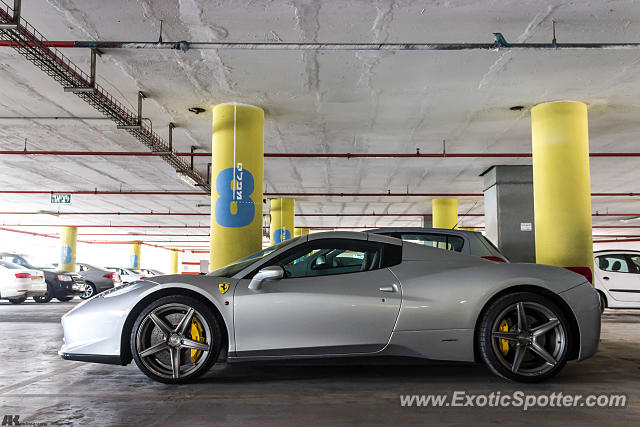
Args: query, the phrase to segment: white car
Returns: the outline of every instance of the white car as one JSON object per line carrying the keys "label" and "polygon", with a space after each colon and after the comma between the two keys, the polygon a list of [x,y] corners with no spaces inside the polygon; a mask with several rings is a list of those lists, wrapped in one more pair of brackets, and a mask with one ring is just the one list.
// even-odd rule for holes
{"label": "white car", "polygon": [[122,284],[130,283],[138,280],[142,280],[152,276],[152,274],[148,274],[140,270],[126,268],[116,267],[105,267],[106,269],[114,272],[119,274]]}
{"label": "white car", "polygon": [[19,265],[4,260],[0,260],[0,298],[7,299],[13,304],[19,304],[25,301],[29,297],[40,297],[45,295],[47,291],[47,287],[44,276],[44,272],[36,270],[27,269]]}
{"label": "white car", "polygon": [[602,250],[594,252],[594,285],[600,296],[601,302],[601,309],[608,308],[640,308],[640,251],[628,250]]}

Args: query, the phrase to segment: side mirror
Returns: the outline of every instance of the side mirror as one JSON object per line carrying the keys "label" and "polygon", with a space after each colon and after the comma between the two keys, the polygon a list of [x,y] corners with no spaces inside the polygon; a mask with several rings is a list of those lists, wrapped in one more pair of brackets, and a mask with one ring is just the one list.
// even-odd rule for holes
{"label": "side mirror", "polygon": [[284,278],[284,271],[282,267],[278,266],[270,266],[262,269],[253,277],[248,287],[249,289],[253,290],[257,290],[261,289],[262,282],[266,280],[276,280]]}

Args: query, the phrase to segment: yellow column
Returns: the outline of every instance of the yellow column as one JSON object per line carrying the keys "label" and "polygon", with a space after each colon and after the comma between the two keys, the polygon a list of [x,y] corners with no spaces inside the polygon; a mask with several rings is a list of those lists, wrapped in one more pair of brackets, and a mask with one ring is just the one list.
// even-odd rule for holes
{"label": "yellow column", "polygon": [[536,263],[567,267],[592,279],[593,263],[592,221],[591,208],[587,107],[583,102],[550,102],[534,106],[531,111],[534,200]]}
{"label": "yellow column", "polygon": [[440,228],[451,229],[455,227],[458,221],[457,204],[457,199],[450,198],[432,199],[432,228]]}
{"label": "yellow column", "polygon": [[74,272],[75,270],[76,255],[77,235],[77,227],[63,227],[60,236],[60,241],[61,247],[59,267],[62,270],[70,272]]}
{"label": "yellow column", "polygon": [[303,228],[295,227],[294,230],[294,234],[293,232],[294,237],[298,237],[300,236],[309,234],[310,229],[308,228]]}
{"label": "yellow column", "polygon": [[271,245],[277,244],[281,242],[292,238],[294,234],[294,199],[286,198],[270,199],[270,241]]}
{"label": "yellow column", "polygon": [[244,104],[228,103],[216,105],[213,109],[212,140],[212,166],[210,256],[209,270],[214,270],[262,250],[262,219],[264,131],[264,111],[260,108]]}
{"label": "yellow column", "polygon": [[134,269],[139,269],[141,260],[141,242],[137,242],[129,244],[129,268]]}
{"label": "yellow column", "polygon": [[176,250],[172,250],[171,253],[170,265],[170,269],[169,274],[178,274],[178,270],[179,252]]}

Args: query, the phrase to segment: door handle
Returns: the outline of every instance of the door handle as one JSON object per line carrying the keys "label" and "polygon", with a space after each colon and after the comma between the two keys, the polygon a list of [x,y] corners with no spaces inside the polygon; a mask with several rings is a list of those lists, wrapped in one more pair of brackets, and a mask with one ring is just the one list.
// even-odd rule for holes
{"label": "door handle", "polygon": [[605,280],[609,280],[610,278],[606,276],[604,276],[603,279]]}
{"label": "door handle", "polygon": [[396,284],[393,284],[389,286],[384,286],[379,288],[380,291],[383,292],[398,292],[398,288]]}

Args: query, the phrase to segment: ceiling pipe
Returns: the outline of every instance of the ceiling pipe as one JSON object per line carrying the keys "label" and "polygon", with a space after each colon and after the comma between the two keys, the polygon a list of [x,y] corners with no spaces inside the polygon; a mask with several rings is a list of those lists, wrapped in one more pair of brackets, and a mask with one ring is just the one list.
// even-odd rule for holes
{"label": "ceiling pipe", "polygon": [[[264,153],[264,158],[338,158],[355,159],[359,158],[372,159],[399,158],[531,158],[531,153],[421,153],[416,153]],[[115,151],[98,151],[94,152],[82,151],[24,150],[0,150],[0,155],[36,155],[59,156],[107,156],[130,157],[160,157],[168,155],[163,152]],[[640,157],[640,152],[612,152],[608,153],[597,152],[590,153],[590,157]],[[179,157],[211,157],[211,152],[174,152],[173,154]]]}
{"label": "ceiling pipe", "polygon": [[[18,211],[12,212],[0,212],[0,215],[19,215],[17,216],[32,215],[69,216],[77,215],[84,216],[182,216],[210,216],[210,212],[72,212],[46,211],[31,212]],[[377,213],[296,213],[295,217],[417,217],[432,216],[432,213]],[[591,215],[597,217],[640,217],[640,213],[600,213],[596,212]],[[483,217],[484,213],[467,213],[463,216],[470,217]],[[263,216],[270,216],[266,212]]]}
{"label": "ceiling pipe", "polygon": [[[314,42],[310,43],[296,42],[292,43],[276,42],[212,42],[190,41],[163,42],[125,41],[44,41],[45,46],[51,48],[133,49],[174,50],[179,50],[185,52],[189,50],[271,50],[300,51],[447,51],[480,50],[492,51],[499,50],[631,50],[640,49],[640,43],[629,42],[625,43],[507,43],[500,33],[494,33],[496,41],[492,43],[358,43],[343,42],[329,43]],[[1,41],[0,46],[9,47],[17,47],[16,43],[11,41]]]}
{"label": "ceiling pipe", "polygon": [[[483,197],[484,193],[423,193],[417,192],[411,193],[407,192],[405,193],[388,191],[380,193],[371,193],[367,192],[359,193],[343,192],[339,193],[323,192],[267,192],[263,193],[264,197],[375,197]],[[197,191],[123,191],[101,190],[0,190],[0,194],[56,194],[58,193],[80,195],[122,195],[126,196],[135,195],[160,196],[173,196],[177,195],[186,196],[210,196],[206,193]],[[605,193],[590,193],[595,197],[640,197],[640,193],[628,192],[609,192]]]}

